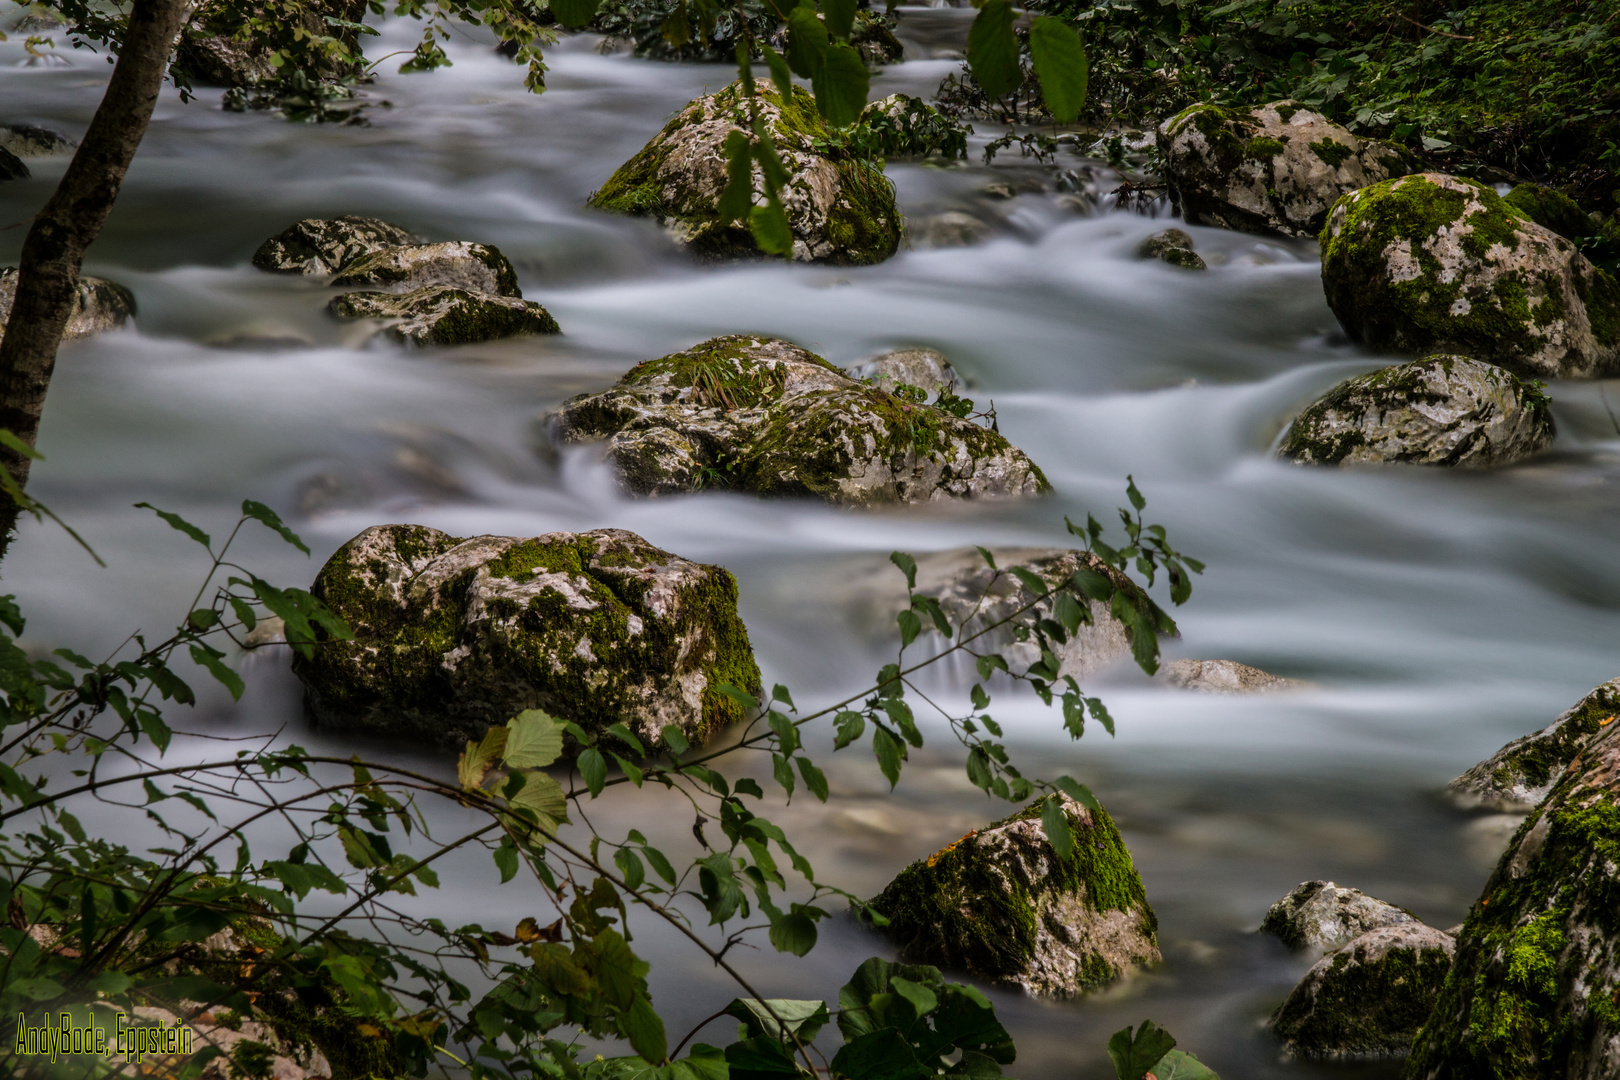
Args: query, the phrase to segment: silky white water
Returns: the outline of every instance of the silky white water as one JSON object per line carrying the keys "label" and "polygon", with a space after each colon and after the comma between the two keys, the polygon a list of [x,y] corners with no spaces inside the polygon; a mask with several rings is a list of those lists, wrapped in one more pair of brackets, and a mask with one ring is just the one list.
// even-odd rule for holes
{"label": "silky white water", "polygon": [[[1487,474],[1413,470],[1304,470],[1272,461],[1268,451],[1292,413],[1339,380],[1390,361],[1347,344],[1322,298],[1314,245],[1190,228],[1212,270],[1197,275],[1133,258],[1134,245],[1165,222],[1120,212],[1080,215],[1053,190],[1057,171],[1016,155],[949,169],[902,163],[888,169],[909,220],[962,209],[993,223],[990,237],[972,248],[908,249],[879,267],[694,266],[647,224],[593,213],[583,200],[689,99],[730,80],[728,69],[599,55],[589,35],[555,48],[543,97],[470,29],[451,42],[452,69],[403,77],[383,63],[366,127],[295,125],[271,115],[222,113],[217,90],[188,105],[166,95],[87,271],[126,283],[139,298],[138,327],[62,348],[31,488],[107,558],[101,570],[53,528],[27,524],[3,571],[30,617],[28,644],[92,652],[179,617],[204,567],[191,544],[132,504],[145,499],[220,533],[244,497],[270,502],[315,549],[312,561],[255,533],[240,556],[264,578],[304,586],[333,549],[369,524],[412,521],[466,536],[625,527],[676,553],[731,568],[766,682],[785,682],[803,706],[852,692],[892,654],[867,594],[888,553],[982,544],[1065,545],[1064,516],[1112,521],[1129,472],[1178,546],[1206,562],[1170,655],[1233,659],[1317,684],[1310,692],[1251,699],[1179,694],[1125,673],[1099,683],[1119,730],[1069,741],[1056,714],[1009,693],[994,708],[1026,773],[1079,775],[1110,808],[1130,845],[1159,918],[1165,965],[1116,989],[1063,1004],[993,995],[1021,1050],[1009,1074],[1033,1079],[1110,1076],[1103,1046],[1110,1031],[1151,1016],[1226,1077],[1395,1076],[1399,1067],[1285,1064],[1260,1023],[1309,964],[1252,933],[1267,905],[1302,879],[1332,878],[1407,907],[1440,928],[1459,922],[1487,876],[1499,840],[1434,796],[1444,781],[1620,672],[1620,425],[1620,384],[1555,384],[1556,447],[1529,465]],[[724,332],[779,334],[843,364],[901,344],[942,348],[1057,488],[1050,499],[856,512],[721,494],[643,502],[624,499],[590,454],[536,455],[535,417],[574,393],[603,388],[634,363]],[[259,242],[303,216],[382,216],[429,237],[494,243],[516,264],[525,296],[549,307],[565,334],[436,352],[367,345],[325,314],[325,286],[256,272],[247,260]],[[798,833],[821,878],[869,896],[909,861],[1006,812],[970,788],[938,732],[890,796],[866,750],[822,751],[836,795],[826,808],[801,798],[771,816]],[[0,47],[0,119],[82,133],[109,70],[99,57],[58,44],[59,62],[30,63],[17,36]],[[284,656],[254,656],[243,707],[211,702],[180,722],[201,731],[285,730],[284,738],[347,752],[353,742],[309,730]],[[746,949],[731,955],[768,995],[831,998],[858,961],[887,947],[839,915],[806,961]],[[653,992],[676,1037],[738,992],[687,947],[644,919],[639,944],[654,962]],[[423,903],[446,920],[508,927],[541,901],[469,858]],[[633,827],[690,848],[689,825],[648,794],[592,814],[606,832]],[[960,34],[969,11],[902,9],[902,38],[923,57]],[[34,180],[0,185],[0,226],[24,220],[46,199],[65,161],[33,161]],[[920,58],[885,70],[872,93],[928,92],[955,62]],[[442,769],[446,763],[410,746],[366,746],[367,753]],[[416,29],[390,23],[371,55],[409,46]],[[140,844],[142,822],[109,815],[99,827]],[[0,264],[15,262],[25,228],[0,230]],[[997,201],[980,189],[1007,177],[1034,191]],[[698,1038],[726,1042],[726,1022]]]}

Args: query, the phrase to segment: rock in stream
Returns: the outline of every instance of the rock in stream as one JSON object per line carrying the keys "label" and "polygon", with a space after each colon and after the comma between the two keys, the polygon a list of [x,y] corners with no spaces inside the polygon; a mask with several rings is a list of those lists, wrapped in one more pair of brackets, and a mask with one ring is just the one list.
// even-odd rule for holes
{"label": "rock in stream", "polygon": [[[101,278],[80,276],[70,315],[63,334],[64,340],[80,339],[125,326],[137,312],[134,294],[124,286]],[[2,338],[15,296],[19,272],[16,267],[0,267],[0,338]]]}
{"label": "rock in stream", "polygon": [[1505,811],[1530,811],[1540,804],[1568,766],[1594,737],[1620,718],[1620,677],[1597,687],[1539,731],[1510,742],[1485,761],[1474,766],[1447,785],[1452,799],[1465,808]]}
{"label": "rock in stream", "polygon": [[401,227],[380,219],[349,215],[329,219],[303,219],[261,244],[252,257],[253,266],[268,272],[319,275],[335,274],[357,258],[396,246],[420,244],[420,238]]}

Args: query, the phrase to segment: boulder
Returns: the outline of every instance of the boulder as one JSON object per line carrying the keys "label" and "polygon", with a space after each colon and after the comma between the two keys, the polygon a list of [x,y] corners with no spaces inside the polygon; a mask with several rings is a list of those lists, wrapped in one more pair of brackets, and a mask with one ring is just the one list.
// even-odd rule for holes
{"label": "boulder", "polygon": [[1620,1073],[1620,904],[1620,723],[1604,728],[1569,765],[1540,806],[1531,813],[1496,866],[1458,936],[1455,963],[1413,1048],[1405,1076],[1421,1080],[1461,1077],[1556,1077],[1569,1080],[1609,1080]]}
{"label": "boulder", "polygon": [[360,256],[375,253],[390,247],[418,244],[420,239],[400,227],[379,219],[354,216],[343,216],[333,219],[304,219],[261,244],[252,257],[253,266],[268,272],[325,275],[334,274]]}
{"label": "boulder", "polygon": [[[756,82],[758,113],[788,175],[779,192],[793,236],[792,259],[855,266],[882,262],[897,251],[903,222],[891,186],[879,170],[854,155],[816,148],[832,138],[810,92],[794,86],[791,101],[785,103],[770,82]],[[669,121],[665,128],[588,199],[591,206],[610,212],[654,217],[676,242],[700,258],[718,261],[760,254],[747,221],[723,222],[717,206],[727,181],[726,137],[735,131],[751,131],[750,104],[736,83],[716,93],[696,99]],[[763,174],[755,166],[756,201],[763,198]]]}
{"label": "boulder", "polygon": [[0,148],[19,158],[45,157],[70,153],[78,144],[65,136],[48,129],[29,125],[0,126]]}
{"label": "boulder", "polygon": [[741,715],[740,705],[714,688],[724,682],[758,695],[761,680],[738,612],[736,583],[728,571],[663,552],[629,531],[609,529],[521,538],[489,536],[462,539],[420,526],[390,525],[369,528],[340,548],[325,564],[311,589],[354,629],[355,641],[324,641],[310,658],[295,656],[293,670],[305,684],[312,712],[321,725],[458,747],[526,708],[542,708],[594,731],[622,721],[649,747],[663,747],[662,728],[672,724],[696,744]]}
{"label": "boulder", "polygon": [[[1112,982],[1140,966],[1161,960],[1156,938],[1157,923],[1126,845],[1105,809],[1090,809],[1060,793],[1039,800],[1009,817],[972,833],[903,870],[870,905],[891,921],[886,930],[898,947],[900,960],[957,969],[993,983],[1044,996],[1066,997]],[[1075,842],[1069,859],[1060,859],[1046,836],[1040,817],[1047,799],[1059,799]]]}
{"label": "boulder", "polygon": [[1310,406],[1290,425],[1277,454],[1300,465],[1395,463],[1482,468],[1509,464],[1543,451],[1552,443],[1556,427],[1540,384],[1524,381],[1501,367],[1460,356],[1432,356],[1422,360],[1383,369],[1345,381]]}
{"label": "boulder", "polygon": [[[72,310],[63,335],[64,340],[79,339],[122,327],[137,313],[135,299],[130,290],[119,284],[100,278],[84,276],[79,279]],[[3,334],[14,300],[19,272],[15,267],[0,267],[0,338]]]}
{"label": "boulder", "polygon": [[1335,948],[1371,930],[1418,922],[1411,913],[1368,895],[1357,889],[1339,886],[1330,881],[1305,881],[1271,906],[1261,924],[1260,931],[1276,935],[1290,948],[1295,950]]}
{"label": "boulder", "polygon": [[1157,143],[1170,195],[1188,223],[1213,225],[1252,233],[1316,236],[1338,198],[1350,192],[1411,171],[1408,152],[1393,144],[1360,139],[1320,114],[1289,101],[1280,101],[1250,109],[1230,108],[1207,104],[1194,105],[1166,121],[1158,130]]}
{"label": "boulder", "polygon": [[1456,945],[1452,936],[1414,920],[1403,924],[1379,927],[1358,936],[1338,950],[1319,959],[1270,1019],[1270,1026],[1291,1053],[1317,1058],[1359,1058],[1404,1055],[1422,1026],[1451,967]]}
{"label": "boulder", "polygon": [[909,158],[936,155],[955,160],[966,156],[966,140],[972,129],[945,115],[922,99],[904,94],[893,94],[867,104],[859,119],[858,128],[873,142],[876,152],[887,158]]}
{"label": "boulder", "polygon": [[339,317],[389,320],[382,332],[402,344],[447,346],[475,343],[528,334],[558,334],[558,325],[543,305],[513,297],[489,295],[441,285],[418,289],[408,293],[356,292],[336,296],[327,309]]}
{"label": "boulder", "polygon": [[1192,237],[1182,229],[1171,228],[1148,236],[1137,248],[1137,256],[1144,259],[1159,259],[1173,266],[1190,270],[1207,270],[1207,264],[1194,250]]}
{"label": "boulder", "polygon": [[432,286],[446,286],[471,292],[508,297],[522,297],[513,266],[497,248],[464,241],[390,246],[357,257],[344,265],[331,284],[343,288],[371,287],[390,292],[408,292]]}
{"label": "boulder", "polygon": [[766,496],[815,496],[834,503],[856,505],[1040,494],[1050,487],[1040,469],[1000,434],[926,404],[909,401],[853,379],[818,356],[778,338],[731,336],[708,340],[688,350],[636,365],[606,392],[575,397],[545,421],[551,439],[563,443],[606,441],[606,455],[627,491],[644,496],[686,493],[716,486]]}
{"label": "boulder", "polygon": [[30,178],[31,174],[26,164],[10,150],[0,147],[0,181],[17,180]]}
{"label": "boulder", "polygon": [[1217,694],[1260,694],[1305,688],[1307,684],[1297,680],[1277,676],[1253,667],[1228,660],[1179,659],[1162,665],[1157,677],[1163,682],[1178,689]]}
{"label": "boulder", "polygon": [[1568,766],[1591,740],[1620,717],[1620,678],[1597,687],[1542,730],[1512,741],[1487,760],[1472,767],[1448,785],[1448,794],[1463,808],[1515,812],[1530,811],[1540,804]]}
{"label": "boulder", "polygon": [[1526,378],[1593,378],[1620,370],[1620,283],[1579,254],[1574,243],[1535,223],[1484,184],[1439,173],[1425,173],[1387,181],[1347,195],[1334,206],[1320,239],[1324,291],[1331,308],[1351,338],[1374,349],[1408,353],[1453,352],[1500,365]]}
{"label": "boulder", "polygon": [[892,392],[898,385],[910,386],[924,391],[930,399],[937,399],[941,394],[954,393],[960,384],[960,379],[947,358],[936,350],[928,348],[914,348],[888,352],[846,370],[851,377],[869,382],[881,389]]}
{"label": "boulder", "polygon": [[1573,199],[1559,191],[1537,184],[1527,182],[1518,184],[1502,199],[1536,224],[1577,243],[1598,231],[1592,220]]}

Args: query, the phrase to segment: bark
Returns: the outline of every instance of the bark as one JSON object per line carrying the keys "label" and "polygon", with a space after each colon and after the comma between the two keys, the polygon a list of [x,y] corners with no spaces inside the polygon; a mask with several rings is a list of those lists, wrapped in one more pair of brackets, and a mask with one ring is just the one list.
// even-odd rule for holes
{"label": "bark", "polygon": [[[158,100],[170,55],[187,8],[187,0],[133,0],[120,54],[103,98],[76,153],[52,197],[36,217],[22,247],[16,295],[0,350],[0,425],[30,447],[34,446],[60,340],[73,306],[84,253],[104,226]],[[6,553],[22,508],[0,494],[0,560]],[[27,483],[29,458],[0,445],[0,461],[21,487]]]}

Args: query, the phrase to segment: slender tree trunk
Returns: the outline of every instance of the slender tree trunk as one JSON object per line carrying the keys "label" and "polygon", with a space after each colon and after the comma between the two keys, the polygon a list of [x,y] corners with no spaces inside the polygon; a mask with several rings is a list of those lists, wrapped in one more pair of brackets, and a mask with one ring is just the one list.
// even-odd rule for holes
{"label": "slender tree trunk", "polygon": [[[169,59],[187,7],[187,0],[134,0],[118,60],[103,98],[78,149],[52,197],[36,217],[22,247],[16,293],[0,351],[0,425],[30,447],[34,445],[61,337],[73,308],[84,253],[103,228],[134,155],[146,131],[161,90]],[[8,549],[21,508],[0,494],[0,559]],[[27,482],[29,458],[0,445],[0,462],[22,487]]]}

